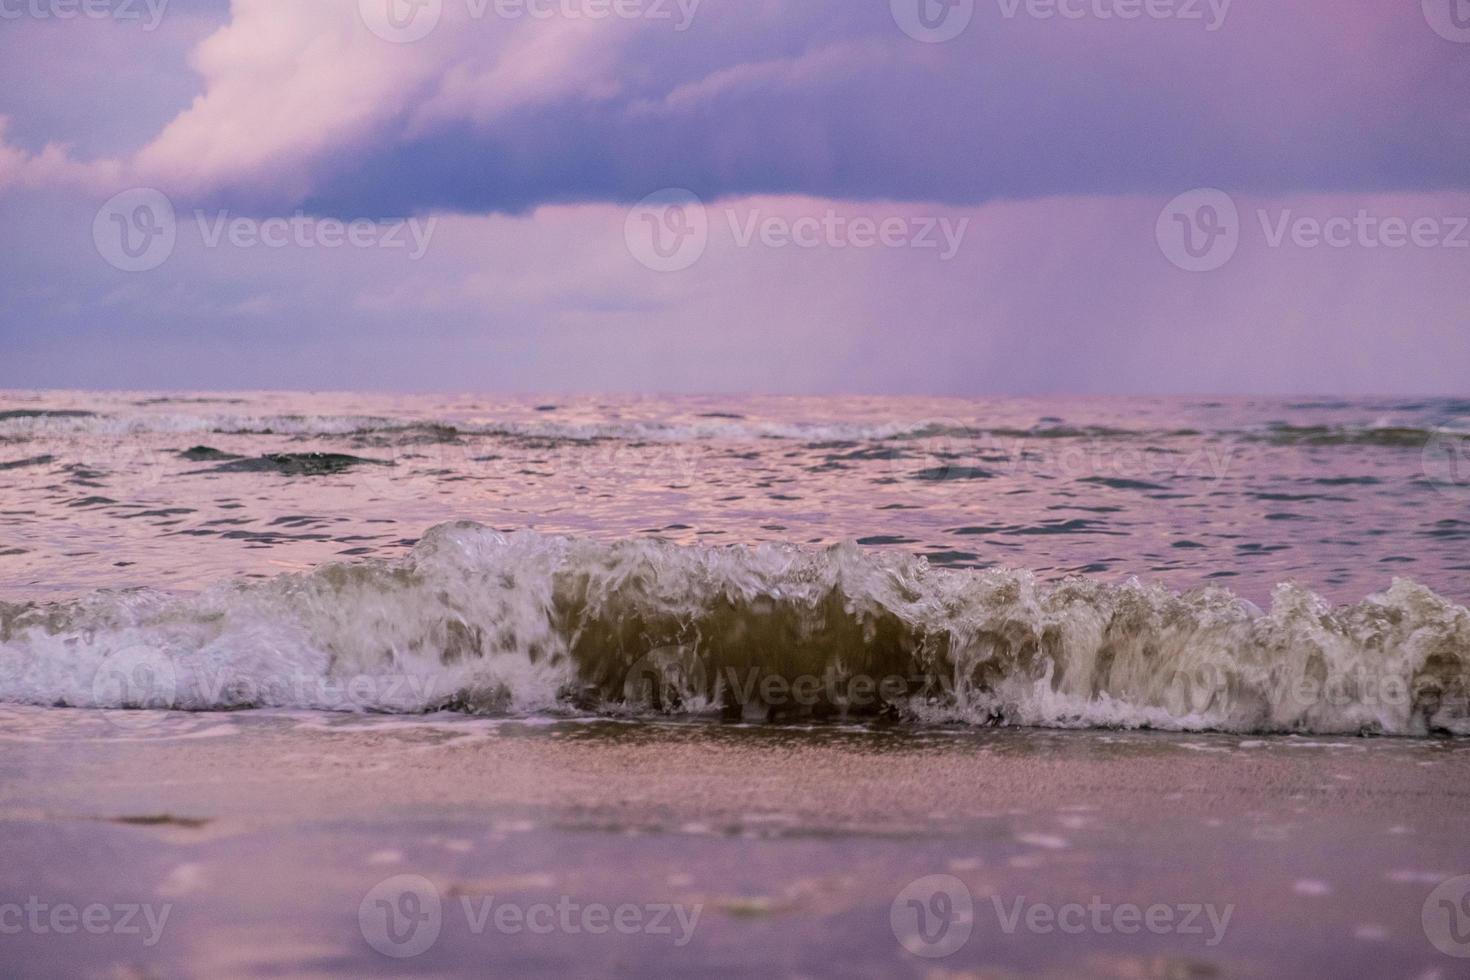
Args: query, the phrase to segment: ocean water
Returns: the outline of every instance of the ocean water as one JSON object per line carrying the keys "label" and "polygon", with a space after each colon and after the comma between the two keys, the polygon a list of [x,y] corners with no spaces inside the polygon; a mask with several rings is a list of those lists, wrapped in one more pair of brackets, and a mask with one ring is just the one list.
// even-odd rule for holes
{"label": "ocean water", "polygon": [[506,398],[345,394],[7,393],[0,394],[0,702],[97,708],[214,710],[265,707],[414,713],[445,710],[503,716],[694,716],[755,723],[799,721],[1417,735],[1470,732],[1470,402],[1451,400],[720,398]]}

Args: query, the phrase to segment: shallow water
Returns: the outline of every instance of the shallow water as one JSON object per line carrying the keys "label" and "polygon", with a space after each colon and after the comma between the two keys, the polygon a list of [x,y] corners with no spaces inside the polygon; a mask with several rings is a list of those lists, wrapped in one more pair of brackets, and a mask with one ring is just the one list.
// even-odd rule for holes
{"label": "shallow water", "polygon": [[[1246,731],[1461,731],[1470,679],[1470,402],[1447,400],[1296,401],[1165,399],[956,401],[891,398],[514,399],[292,394],[164,395],[48,392],[0,395],[0,698],[37,703],[130,705],[126,694],[99,694],[100,665],[162,656],[171,707],[275,706],[388,710],[609,710],[653,653],[663,709],[754,717],[848,715],[847,691],[792,713],[750,694],[733,706],[728,688],[766,677],[906,676],[909,688],[868,707],[918,720],[1040,725],[1142,725]],[[344,693],[344,683],[367,679],[368,693]],[[297,577],[331,561],[355,566]]]}

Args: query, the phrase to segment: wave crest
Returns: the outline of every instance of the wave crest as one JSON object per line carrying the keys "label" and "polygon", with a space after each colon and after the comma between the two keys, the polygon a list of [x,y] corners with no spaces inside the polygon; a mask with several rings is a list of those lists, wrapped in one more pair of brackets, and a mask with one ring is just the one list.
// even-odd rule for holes
{"label": "wave crest", "polygon": [[1268,613],[1218,587],[1180,594],[1132,581],[1119,586],[1081,578],[1046,586],[1026,571],[941,569],[914,557],[845,545],[817,551],[785,546],[686,548],[651,539],[606,543],[521,532],[506,535],[463,521],[433,528],[404,560],[325,566],[309,574],[224,583],[189,597],[146,590],[104,591],[60,604],[0,604],[0,701],[104,708],[153,706],[199,711],[266,706],[336,710],[520,712],[561,711],[710,714],[754,720],[887,717],[911,722],[1309,733],[1470,734],[1470,612],[1406,578],[1355,605],[1334,607],[1299,585],[1279,585]]}

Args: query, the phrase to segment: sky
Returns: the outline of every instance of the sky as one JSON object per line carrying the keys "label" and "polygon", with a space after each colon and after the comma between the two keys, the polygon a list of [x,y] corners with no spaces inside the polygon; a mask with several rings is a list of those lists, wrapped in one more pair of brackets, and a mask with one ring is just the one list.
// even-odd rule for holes
{"label": "sky", "polygon": [[1470,0],[372,0],[0,0],[0,387],[43,388],[1011,394],[1465,394],[1470,362]]}

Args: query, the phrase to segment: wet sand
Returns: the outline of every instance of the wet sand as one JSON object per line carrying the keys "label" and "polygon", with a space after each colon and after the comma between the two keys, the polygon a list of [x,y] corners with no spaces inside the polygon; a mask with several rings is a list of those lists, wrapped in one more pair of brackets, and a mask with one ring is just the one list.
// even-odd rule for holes
{"label": "wet sand", "polygon": [[[1466,742],[1021,731],[906,731],[388,718],[267,713],[189,715],[69,711],[0,707],[0,974],[7,976],[350,976],[381,975],[1077,977],[1465,976],[1470,962],[1437,949],[1423,922],[1426,902],[1442,880],[1470,872],[1470,745]],[[92,933],[67,919],[65,908],[104,907]],[[130,905],[138,931],[113,928]]]}

